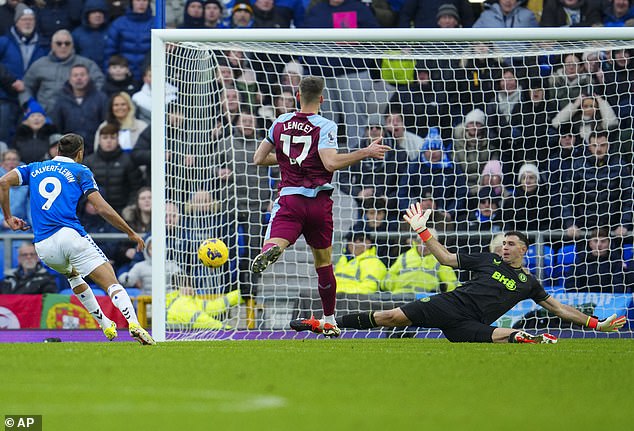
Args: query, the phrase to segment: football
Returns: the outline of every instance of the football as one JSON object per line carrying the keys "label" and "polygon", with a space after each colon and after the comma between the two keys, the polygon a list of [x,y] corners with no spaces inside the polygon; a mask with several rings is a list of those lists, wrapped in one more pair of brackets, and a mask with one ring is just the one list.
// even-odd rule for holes
{"label": "football", "polygon": [[229,252],[227,246],[222,240],[215,238],[211,238],[203,241],[198,248],[198,259],[206,266],[215,268],[225,264],[228,259]]}

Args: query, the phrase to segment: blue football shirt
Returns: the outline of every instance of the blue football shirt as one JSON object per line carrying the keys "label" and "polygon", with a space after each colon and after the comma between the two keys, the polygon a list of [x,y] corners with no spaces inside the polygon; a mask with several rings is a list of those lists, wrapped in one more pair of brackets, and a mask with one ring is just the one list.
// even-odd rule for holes
{"label": "blue football shirt", "polygon": [[51,160],[40,162],[35,162],[15,168],[20,178],[20,185],[28,185],[30,194],[31,216],[34,235],[34,242],[38,242],[51,236],[64,226],[74,229],[83,236],[87,234],[80,222],[76,213],[78,203],[81,197],[99,189],[89,168],[66,157],[58,156]]}

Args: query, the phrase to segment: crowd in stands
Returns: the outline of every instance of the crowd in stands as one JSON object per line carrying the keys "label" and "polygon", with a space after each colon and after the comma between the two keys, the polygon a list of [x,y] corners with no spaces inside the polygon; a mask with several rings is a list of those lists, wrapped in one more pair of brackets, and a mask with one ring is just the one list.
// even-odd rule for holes
{"label": "crowd in stands", "polygon": [[[340,148],[361,148],[378,137],[393,148],[383,160],[365,160],[339,175],[338,188],[356,202],[355,218],[335,269],[341,293],[443,291],[455,289],[458,277],[451,269],[440,266],[421,244],[402,235],[401,212],[416,200],[435,210],[432,223],[438,232],[471,231],[471,237],[446,237],[449,247],[469,246],[469,250],[486,250],[492,234],[508,230],[549,232],[545,240],[553,251],[576,243],[578,262],[550,285],[573,291],[630,291],[634,262],[625,250],[632,243],[634,193],[632,186],[634,87],[634,54],[629,48],[509,59],[491,55],[493,44],[473,44],[473,54],[458,60],[403,61],[315,56],[263,55],[233,51],[218,53],[218,77],[210,93],[223,102],[203,110],[214,123],[211,136],[200,137],[182,106],[203,105],[197,94],[209,90],[186,78],[188,61],[176,47],[168,48],[168,61],[181,66],[172,68],[166,85],[166,139],[180,150],[170,154],[167,181],[179,182],[167,202],[179,228],[191,232],[175,248],[193,257],[199,240],[210,235],[193,224],[200,217],[218,217],[218,225],[228,225],[221,215],[223,204],[238,208],[241,252],[234,281],[245,296],[256,294],[259,281],[248,269],[251,258],[259,251],[274,196],[278,172],[250,164],[255,148],[276,116],[296,109],[295,93],[301,76],[313,74],[327,79],[322,115],[338,123]],[[91,168],[106,200],[140,233],[151,234],[150,135],[152,75],[149,63],[150,31],[155,25],[150,0],[107,2],[103,0],[6,0],[0,8],[0,172],[5,173],[19,164],[55,157],[59,134],[77,132],[87,140],[85,164]],[[634,7],[629,0],[500,0],[471,5],[467,0],[175,0],[166,2],[168,27],[211,29],[240,28],[403,28],[634,26]],[[128,243],[100,243],[126,280],[139,280],[133,264],[145,261]],[[77,212],[90,233],[114,232],[86,202]],[[6,277],[4,292],[20,285],[19,276],[41,273],[20,250],[18,268]],[[28,197],[18,188],[11,191],[14,215],[28,219]],[[210,159],[215,167],[205,182],[183,181]],[[236,196],[220,195],[218,190],[235,189]]]}

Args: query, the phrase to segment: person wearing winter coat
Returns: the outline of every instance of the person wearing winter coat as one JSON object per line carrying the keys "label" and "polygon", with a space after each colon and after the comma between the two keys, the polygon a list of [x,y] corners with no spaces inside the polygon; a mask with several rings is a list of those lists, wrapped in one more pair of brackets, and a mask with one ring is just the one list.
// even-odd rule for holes
{"label": "person wearing winter coat", "polygon": [[5,276],[0,289],[0,294],[34,294],[57,293],[58,289],[54,275],[50,274],[42,265],[33,244],[29,243],[25,243],[18,248],[18,266],[8,272]]}
{"label": "person wearing winter coat", "polygon": [[19,151],[22,161],[27,164],[36,161],[44,160],[49,148],[49,138],[52,134],[57,133],[57,128],[53,125],[40,104],[31,99],[27,105],[21,124],[17,129],[13,144],[13,148]]}
{"label": "person wearing winter coat", "polygon": [[589,27],[601,24],[601,9],[599,0],[544,0],[542,16],[540,23],[540,27]]}
{"label": "person wearing winter coat", "polygon": [[[108,59],[115,54],[120,54],[128,59],[133,78],[137,81],[141,81],[144,61],[151,48],[151,32],[154,22],[152,11],[148,0],[131,0],[131,5],[124,16],[117,18],[111,25],[108,31],[108,37],[104,54],[104,60]],[[107,67],[104,63],[103,68]]]}
{"label": "person wearing winter coat", "polygon": [[82,13],[82,24],[74,30],[72,32],[76,53],[90,59],[100,66],[105,62],[104,54],[107,37],[107,31],[110,24],[108,16],[108,8],[104,0],[86,0]]}
{"label": "person wearing winter coat", "polygon": [[523,6],[524,1],[520,0],[499,0],[498,2],[485,4],[485,9],[473,26],[475,28],[515,28],[538,27],[539,25],[533,12],[527,8]]}
{"label": "person wearing winter coat", "polygon": [[48,56],[39,59],[33,63],[24,76],[25,92],[20,95],[20,101],[24,102],[30,97],[34,97],[43,107],[48,112],[52,112],[58,95],[70,75],[70,69],[77,64],[82,64],[87,67],[91,78],[97,87],[101,89],[104,82],[104,76],[99,66],[91,60],[75,53],[72,36],[67,30],[59,30],[53,36],[51,44],[51,51]]}

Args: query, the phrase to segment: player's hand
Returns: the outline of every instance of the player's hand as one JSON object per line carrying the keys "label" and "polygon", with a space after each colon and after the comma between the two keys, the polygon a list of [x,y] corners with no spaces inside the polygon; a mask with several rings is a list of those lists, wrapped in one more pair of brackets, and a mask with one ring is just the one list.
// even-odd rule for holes
{"label": "player's hand", "polygon": [[30,229],[30,227],[27,223],[27,222],[17,217],[13,216],[8,219],[5,219],[5,221],[9,227],[13,230],[18,230],[25,231]]}
{"label": "player's hand", "polygon": [[609,317],[598,321],[596,328],[596,330],[603,332],[616,332],[625,325],[626,321],[626,316],[621,316],[617,318],[617,314],[614,314]]}
{"label": "player's hand", "polygon": [[406,210],[406,214],[403,216],[404,220],[408,222],[414,231],[419,234],[428,228],[427,227],[426,224],[432,212],[432,209],[427,209],[423,214],[423,211],[420,202],[416,202],[418,203],[413,204]]}
{"label": "player's hand", "polygon": [[136,249],[138,252],[142,252],[145,247],[145,243],[144,241],[138,234],[134,233],[135,234],[129,235],[129,239],[137,243],[137,245]]}
{"label": "player's hand", "polygon": [[368,153],[368,157],[375,159],[383,159],[385,152],[391,149],[389,146],[381,144],[383,138],[379,137],[371,142],[366,149]]}

